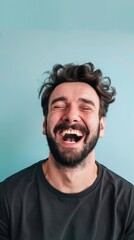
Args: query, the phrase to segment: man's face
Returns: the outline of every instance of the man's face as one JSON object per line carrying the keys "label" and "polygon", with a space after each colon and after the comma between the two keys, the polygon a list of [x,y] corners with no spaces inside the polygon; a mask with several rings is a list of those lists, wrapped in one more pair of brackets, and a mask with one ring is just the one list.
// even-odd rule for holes
{"label": "man's face", "polygon": [[46,118],[43,125],[44,129],[44,134],[46,134],[51,154],[52,154],[56,162],[64,166],[69,167],[74,167],[84,162],[84,160],[93,150],[96,144],[99,137],[103,137],[104,129],[104,118],[99,119],[99,107],[100,105],[99,98],[94,89],[89,85],[85,83],[79,82],[73,82],[69,83],[63,83],[59,85],[55,88],[51,94],[49,101],[47,120]]}

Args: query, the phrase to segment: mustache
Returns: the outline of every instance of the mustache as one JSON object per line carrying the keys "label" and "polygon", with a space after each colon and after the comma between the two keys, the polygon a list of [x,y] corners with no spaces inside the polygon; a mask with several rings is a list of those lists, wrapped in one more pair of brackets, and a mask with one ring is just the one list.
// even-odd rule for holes
{"label": "mustache", "polygon": [[86,127],[79,124],[75,124],[71,125],[69,123],[65,122],[61,123],[60,123],[55,126],[54,131],[55,135],[57,132],[57,131],[62,130],[66,130],[70,128],[75,130],[79,130],[84,133],[87,134],[89,134],[89,132]]}

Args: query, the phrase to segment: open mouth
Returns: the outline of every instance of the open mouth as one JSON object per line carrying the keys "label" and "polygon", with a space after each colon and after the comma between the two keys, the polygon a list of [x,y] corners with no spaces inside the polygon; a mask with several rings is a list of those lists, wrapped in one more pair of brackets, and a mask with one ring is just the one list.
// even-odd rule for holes
{"label": "open mouth", "polygon": [[82,139],[83,138],[83,134],[80,130],[68,129],[66,130],[62,130],[60,133],[62,140],[66,142],[76,143]]}

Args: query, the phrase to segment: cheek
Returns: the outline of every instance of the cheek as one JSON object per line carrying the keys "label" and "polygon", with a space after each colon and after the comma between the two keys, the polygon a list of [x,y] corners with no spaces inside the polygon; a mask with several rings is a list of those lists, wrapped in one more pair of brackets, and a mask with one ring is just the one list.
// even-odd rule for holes
{"label": "cheek", "polygon": [[54,125],[58,125],[56,124],[60,121],[61,117],[59,114],[53,113],[55,114],[51,113],[50,113],[47,118],[47,128],[52,129],[56,126]]}
{"label": "cheek", "polygon": [[87,125],[90,129],[95,128],[97,127],[99,123],[99,118],[97,114],[97,116],[95,115],[92,115],[88,116],[85,120],[85,121],[87,124]]}

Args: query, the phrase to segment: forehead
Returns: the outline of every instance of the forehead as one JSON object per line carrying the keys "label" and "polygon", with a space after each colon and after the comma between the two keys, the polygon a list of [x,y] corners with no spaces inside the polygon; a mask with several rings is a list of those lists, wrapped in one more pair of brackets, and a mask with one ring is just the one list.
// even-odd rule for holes
{"label": "forehead", "polygon": [[64,82],[66,83],[62,83],[56,87],[53,91],[50,96],[49,103],[50,105],[55,98],[64,97],[69,101],[79,101],[80,98],[84,98],[88,100],[92,100],[95,104],[95,105],[99,105],[99,98],[95,90],[89,84],[81,82]]}

